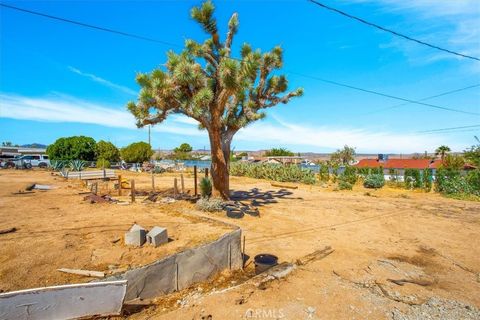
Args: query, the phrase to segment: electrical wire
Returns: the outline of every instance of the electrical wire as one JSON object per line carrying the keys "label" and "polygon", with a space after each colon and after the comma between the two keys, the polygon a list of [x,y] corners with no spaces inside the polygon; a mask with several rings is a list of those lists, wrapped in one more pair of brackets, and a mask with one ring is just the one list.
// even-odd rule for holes
{"label": "electrical wire", "polygon": [[427,46],[431,48],[452,54],[458,56],[478,61],[480,61],[480,58],[460,53],[447,49],[434,45],[428,43],[421,40],[416,39],[393,30],[386,28],[374,23],[368,21],[362,18],[352,15],[340,10],[329,6],[319,2],[315,0],[307,0],[310,2],[320,7],[339,14],[351,19],[355,20],[367,25],[389,33],[407,40],[415,42],[419,44]]}
{"label": "electrical wire", "polygon": [[[458,89],[453,90],[445,92],[436,95],[430,96],[416,101],[425,101],[439,97],[451,94],[470,89],[478,87],[480,87],[480,84],[475,84],[477,85],[472,85]],[[410,104],[409,102],[405,102],[407,103],[403,103],[388,107],[371,111],[369,112],[364,113],[363,115],[367,115],[375,113],[393,109],[401,107]]]}
{"label": "electrical wire", "polygon": [[[0,6],[26,13],[35,15],[59,21],[77,25],[93,29],[116,34],[141,40],[182,48],[184,48],[177,44],[164,41],[131,33],[85,23],[73,20],[39,12],[21,8],[14,6],[0,3]],[[334,81],[304,74],[292,71],[286,71],[289,73],[327,83],[334,85],[381,96],[406,102],[454,112],[473,115],[480,115],[480,113],[476,113],[452,108],[444,107],[404,98],[371,90],[365,89]],[[230,58],[236,60],[241,60],[236,58]]]}

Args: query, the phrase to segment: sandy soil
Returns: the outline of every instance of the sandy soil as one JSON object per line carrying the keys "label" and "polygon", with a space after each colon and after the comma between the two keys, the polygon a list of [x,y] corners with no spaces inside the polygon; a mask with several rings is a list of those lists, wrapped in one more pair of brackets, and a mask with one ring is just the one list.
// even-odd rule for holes
{"label": "sandy soil", "polygon": [[[214,319],[248,318],[293,319],[320,319],[382,319],[410,313],[415,306],[426,302],[432,297],[457,301],[479,308],[480,304],[480,203],[448,199],[435,194],[387,188],[375,192],[358,186],[352,191],[334,191],[330,188],[300,185],[297,190],[283,190],[272,187],[268,181],[234,177],[231,181],[232,188],[244,201],[257,205],[261,214],[259,218],[246,215],[243,219],[233,220],[221,214],[208,214],[221,220],[235,223],[242,228],[246,237],[246,252],[250,257],[266,252],[277,255],[281,261],[295,262],[299,258],[329,245],[336,251],[325,258],[300,267],[286,279],[275,282],[263,290],[248,285],[235,288],[225,293],[198,293],[193,289],[178,297],[179,302],[171,307],[161,299],[151,308],[132,317],[136,319],[207,319],[209,314]],[[398,285],[389,280],[411,280]],[[232,285],[237,283],[234,276]],[[252,263],[246,268],[251,270]]]}
{"label": "sandy soil", "polygon": [[[57,192],[60,200],[42,200],[47,194],[35,194],[32,199],[9,196],[9,192],[32,180],[22,175],[1,172],[0,181],[2,192],[1,213],[8,218],[0,221],[0,228],[16,225],[21,229],[15,234],[0,236],[1,248],[1,285],[7,289],[26,285],[25,280],[18,280],[18,273],[38,284],[57,267],[92,267],[93,249],[109,247],[112,251],[117,245],[109,245],[110,238],[121,235],[133,220],[150,227],[157,219],[181,229],[178,239],[168,245],[177,245],[190,239],[182,236],[188,230],[194,237],[209,229],[212,235],[219,233],[213,226],[182,224],[176,221],[189,222],[195,214],[211,217],[240,226],[246,237],[246,253],[251,257],[265,252],[277,255],[281,261],[294,262],[301,257],[330,245],[335,251],[325,258],[299,267],[285,279],[273,282],[261,290],[248,284],[238,286],[245,277],[241,272],[232,275],[225,274],[214,280],[154,301],[148,309],[129,315],[133,319],[208,319],[209,314],[214,319],[249,318],[276,319],[391,319],[399,312],[408,314],[415,305],[422,304],[432,297],[456,301],[480,308],[480,235],[480,203],[448,199],[435,194],[387,188],[374,191],[358,186],[352,191],[334,191],[329,187],[299,185],[296,190],[273,188],[268,181],[233,177],[230,182],[235,196],[244,202],[259,206],[260,217],[247,216],[236,220],[227,218],[224,213],[203,213],[196,211],[192,204],[181,202],[148,206],[137,204],[126,207],[111,205],[92,205],[83,203],[75,188],[56,180],[61,187]],[[151,178],[146,174],[128,174],[140,187],[149,188]],[[173,174],[156,177],[156,187],[161,188],[173,187]],[[96,220],[94,225],[103,227],[86,229],[80,233],[64,229],[63,224],[77,228],[93,223],[85,218]],[[57,201],[61,201],[66,208],[74,207],[80,216],[68,214],[60,209],[47,209],[60,206]],[[33,242],[28,232],[35,229],[56,231],[36,234]],[[38,182],[52,182],[51,177],[38,173]],[[90,233],[103,228],[108,236]],[[120,248],[128,254],[142,249]],[[185,179],[187,188],[192,189],[192,178]],[[228,292],[218,293],[218,289],[233,286]],[[27,220],[41,215],[45,216],[37,222]],[[251,274],[253,266],[251,259],[246,272]],[[65,234],[74,234],[76,238],[69,241]],[[26,274],[31,271],[36,272],[37,279]],[[390,280],[408,280],[399,285]],[[13,209],[17,214],[8,214]],[[57,260],[55,266],[48,265]]]}
{"label": "sandy soil", "polygon": [[[0,235],[0,292],[51,285],[73,283],[92,280],[84,277],[58,272],[57,268],[68,268],[118,272],[149,263],[169,254],[215,240],[230,229],[218,223],[208,223],[188,213],[191,204],[185,202],[159,205],[155,204],[146,205],[141,203],[142,197],[137,197],[138,202],[126,206],[114,204],[91,204],[78,193],[87,190],[77,181],[66,181],[45,171],[27,171],[1,170],[0,175],[0,229],[15,227],[19,229],[14,233]],[[123,235],[135,222],[148,229],[158,225],[167,228],[169,236],[173,241],[156,248],[146,245],[141,248],[125,246],[123,242]],[[28,183],[48,184],[56,188],[48,191],[36,191],[32,194],[15,195],[11,193],[24,189]],[[113,182],[101,185],[102,189],[113,191]],[[142,189],[144,185],[139,181],[136,189]],[[130,191],[124,190],[124,195]],[[115,239],[121,239],[113,244]]]}

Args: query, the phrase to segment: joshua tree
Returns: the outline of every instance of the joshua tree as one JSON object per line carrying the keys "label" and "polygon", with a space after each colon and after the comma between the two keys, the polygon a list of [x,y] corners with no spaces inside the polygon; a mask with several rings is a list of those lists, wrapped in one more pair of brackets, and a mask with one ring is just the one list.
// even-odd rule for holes
{"label": "joshua tree", "polygon": [[436,149],[435,154],[437,157],[439,154],[443,163],[446,154],[452,150],[448,147],[449,146],[443,145]]}
{"label": "joshua tree", "polygon": [[347,165],[354,161],[356,153],[355,152],[355,148],[345,145],[343,149],[339,149],[331,154],[330,159],[331,162],[344,165]]}
{"label": "joshua tree", "polygon": [[250,45],[245,43],[241,48],[240,58],[231,57],[231,46],[239,25],[237,13],[233,14],[228,23],[228,30],[225,41],[221,42],[212,2],[206,1],[199,7],[194,7],[191,11],[192,18],[197,21],[209,36],[202,44],[192,40],[186,40],[184,50],[178,54],[172,51],[167,52],[167,62],[164,69],[154,69],[151,73],[139,73],[135,79],[141,88],[137,103],[129,102],[127,107],[136,118],[138,127],[160,123],[173,113],[180,113],[197,120],[200,128],[207,130],[210,142],[212,161],[213,195],[229,199],[229,174],[230,148],[233,137],[240,129],[265,116],[264,110],[280,103],[288,103],[291,98],[302,95],[303,90],[299,88],[287,94],[287,78],[283,75],[271,75],[272,71],[282,67],[282,49],[278,45],[269,52],[262,53],[258,50],[253,51]]}

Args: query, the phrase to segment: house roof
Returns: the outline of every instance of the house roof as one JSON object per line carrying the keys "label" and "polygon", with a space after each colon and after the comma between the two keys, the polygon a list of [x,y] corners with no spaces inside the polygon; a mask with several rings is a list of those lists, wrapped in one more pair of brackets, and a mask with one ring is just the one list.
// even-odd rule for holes
{"label": "house roof", "polygon": [[360,168],[375,168],[382,167],[388,169],[424,169],[428,168],[437,169],[441,164],[441,160],[419,159],[389,159],[385,161],[380,161],[376,159],[361,159],[357,164],[353,165]]}

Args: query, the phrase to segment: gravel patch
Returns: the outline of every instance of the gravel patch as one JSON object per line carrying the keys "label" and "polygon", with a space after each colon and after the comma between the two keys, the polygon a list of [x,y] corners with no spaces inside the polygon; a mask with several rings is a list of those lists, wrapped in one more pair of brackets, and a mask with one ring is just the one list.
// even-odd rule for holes
{"label": "gravel patch", "polygon": [[461,319],[468,320],[473,320],[480,319],[480,310],[477,308],[457,301],[449,300],[445,300],[433,297],[428,300],[427,302],[420,305],[409,308],[410,311],[406,314],[396,309],[392,313],[392,320],[428,320],[432,319],[453,320]]}

